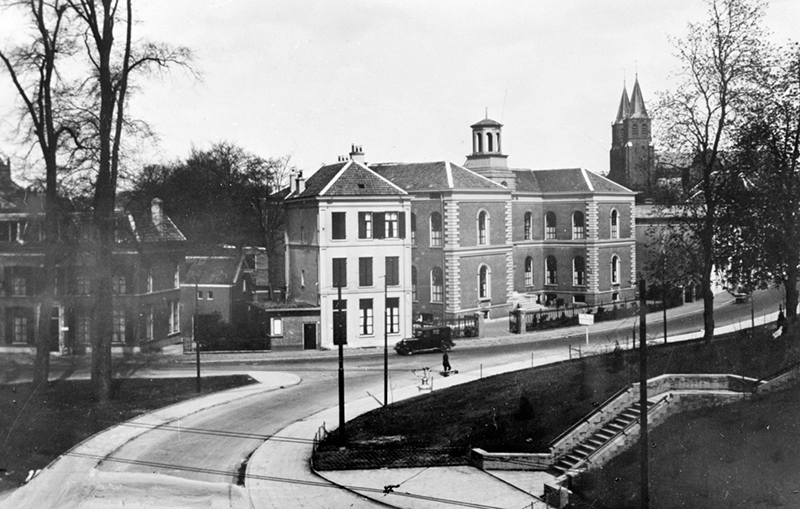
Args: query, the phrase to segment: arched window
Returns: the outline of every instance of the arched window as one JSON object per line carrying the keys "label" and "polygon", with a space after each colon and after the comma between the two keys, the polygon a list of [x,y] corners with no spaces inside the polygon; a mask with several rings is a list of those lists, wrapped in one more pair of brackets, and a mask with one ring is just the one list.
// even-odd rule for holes
{"label": "arched window", "polygon": [[619,219],[617,209],[612,209],[610,217],[610,238],[614,239],[619,238]]}
{"label": "arched window", "polygon": [[554,212],[548,212],[545,216],[545,239],[556,239],[556,216]]}
{"label": "arched window", "polygon": [[546,258],[545,265],[546,274],[545,275],[546,285],[557,285],[557,261],[555,257],[551,255]]}
{"label": "arched window", "polygon": [[641,134],[644,136],[648,135],[648,127],[646,123],[643,123],[641,127]]}
{"label": "arched window", "polygon": [[478,132],[476,135],[477,144],[477,148],[476,152],[478,153],[482,153],[483,151],[483,138],[482,133]]}
{"label": "arched window", "polygon": [[430,246],[442,246],[442,219],[441,215],[437,212],[433,212],[430,217]]}
{"label": "arched window", "polygon": [[614,285],[618,285],[620,282],[619,278],[620,276],[620,260],[617,255],[613,255],[611,259],[610,269],[611,275],[611,283]]}
{"label": "arched window", "polygon": [[418,300],[418,291],[417,274],[417,270],[415,266],[412,266],[411,271],[412,298],[413,302]]}
{"label": "arched window", "polygon": [[634,136],[638,136],[638,124],[633,123],[635,124],[632,125],[632,135]]}
{"label": "arched window", "polygon": [[501,145],[501,143],[500,132],[496,133],[496,142],[497,148],[496,146],[497,152],[502,152]]}
{"label": "arched window", "polygon": [[525,287],[529,287],[533,286],[533,261],[532,257],[527,257],[525,260]]}
{"label": "arched window", "polygon": [[487,133],[487,151],[489,152],[493,152],[494,150],[494,142],[492,133]]}
{"label": "arched window", "polygon": [[410,215],[410,235],[411,243],[414,244],[416,243],[416,215],[412,212]]}
{"label": "arched window", "polygon": [[490,293],[489,291],[490,287],[490,268],[486,265],[481,265],[479,271],[478,278],[478,282],[479,298],[483,300],[484,299],[490,299]]}
{"label": "arched window", "polygon": [[586,284],[585,279],[585,262],[583,257],[578,256],[573,259],[573,285],[578,286],[583,286]]}
{"label": "arched window", "polygon": [[530,240],[532,237],[532,212],[526,212],[524,216],[524,240]]}
{"label": "arched window", "polygon": [[585,226],[584,215],[581,211],[576,211],[573,215],[572,219],[573,223],[572,228],[572,235],[573,239],[585,239]]}
{"label": "arched window", "polygon": [[480,211],[477,220],[478,242],[479,245],[483,245],[488,244],[489,226],[489,219],[488,214],[484,211]]}
{"label": "arched window", "polygon": [[431,285],[431,302],[443,302],[443,276],[442,269],[438,267],[434,267],[431,271],[430,275]]}

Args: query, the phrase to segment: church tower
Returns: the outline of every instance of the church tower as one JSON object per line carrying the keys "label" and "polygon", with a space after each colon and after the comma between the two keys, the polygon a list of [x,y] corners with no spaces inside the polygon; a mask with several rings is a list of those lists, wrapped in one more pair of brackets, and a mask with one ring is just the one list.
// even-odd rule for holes
{"label": "church tower", "polygon": [[501,134],[502,124],[487,117],[472,125],[472,154],[468,155],[464,166],[483,176],[511,189],[515,188],[513,172],[508,168],[507,155],[502,154]]}
{"label": "church tower", "polygon": [[630,189],[644,192],[646,196],[651,192],[655,178],[655,160],[652,139],[651,119],[647,113],[637,76],[632,94],[629,101],[627,90],[624,86],[616,118],[612,126],[612,146],[610,152],[610,167],[609,178],[614,181]]}

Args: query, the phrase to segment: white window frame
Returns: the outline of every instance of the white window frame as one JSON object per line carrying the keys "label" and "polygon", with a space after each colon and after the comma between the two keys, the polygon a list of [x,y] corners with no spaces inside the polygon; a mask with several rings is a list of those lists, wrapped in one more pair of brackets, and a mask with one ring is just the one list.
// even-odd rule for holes
{"label": "white window frame", "polygon": [[171,335],[180,333],[180,302],[176,300],[170,300],[169,303],[169,334]]}
{"label": "white window frame", "polygon": [[[573,264],[573,286],[586,286],[586,266],[585,257],[577,256],[573,258],[572,266]],[[578,259],[581,259],[583,263],[583,269],[579,272],[577,265]]]}
{"label": "white window frame", "polygon": [[620,238],[619,233],[619,229],[620,217],[619,213],[617,209],[612,209],[610,215],[609,219],[610,231],[610,238],[615,239]]}
{"label": "white window frame", "polygon": [[282,317],[272,317],[270,320],[270,337],[283,337],[283,328]]}
{"label": "white window frame", "polygon": [[[585,214],[580,211],[575,211],[572,216],[572,236],[574,240],[584,240],[586,237],[586,223]],[[579,214],[582,218],[582,225],[578,225],[576,220]]]}
{"label": "white window frame", "polygon": [[[557,237],[557,217],[555,213],[549,210],[545,215],[544,219],[545,231],[545,240],[555,240]],[[548,226],[548,217],[553,217],[553,226]]]}
{"label": "white window frame", "polygon": [[611,256],[610,265],[610,279],[612,285],[620,285],[620,278],[621,266],[620,257],[615,254]]}
{"label": "white window frame", "polygon": [[477,219],[477,241],[478,245],[489,245],[490,227],[490,219],[489,214],[485,210],[481,210],[478,214]]}
{"label": "white window frame", "polygon": [[491,268],[485,264],[481,264],[478,269],[478,296],[480,301],[484,301],[491,300]]}
{"label": "white window frame", "polygon": [[[373,299],[359,299],[359,335],[364,336],[370,336],[374,335],[374,318]],[[367,300],[371,302],[369,307],[362,307],[362,302]]]}

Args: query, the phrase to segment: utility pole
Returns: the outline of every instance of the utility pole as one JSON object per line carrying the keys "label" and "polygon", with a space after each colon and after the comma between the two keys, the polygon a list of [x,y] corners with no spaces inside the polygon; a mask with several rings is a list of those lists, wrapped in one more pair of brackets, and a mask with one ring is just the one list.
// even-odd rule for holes
{"label": "utility pole", "polygon": [[385,408],[388,404],[388,331],[389,319],[388,296],[388,281],[386,277],[384,277],[385,286],[384,303],[384,370],[384,394],[383,405]]}
{"label": "utility pole", "polygon": [[343,307],[341,287],[342,281],[337,281],[338,298],[334,311],[334,343],[338,345],[338,354],[339,364],[338,369],[339,423],[338,434],[340,446],[344,447],[347,441],[347,437],[345,424],[345,403],[344,398],[345,394],[344,385],[345,380],[344,377],[343,346],[347,343],[346,311]]}
{"label": "utility pole", "polygon": [[200,357],[200,344],[197,336],[198,300],[198,281],[196,278],[195,285],[194,308],[194,313],[192,327],[192,335],[195,343],[196,359],[196,392],[201,393],[201,380]]}
{"label": "utility pole", "polygon": [[666,281],[663,284],[663,291],[662,296],[663,304],[662,302],[663,308],[663,327],[664,341],[665,345],[668,341],[667,318],[667,298],[668,294]]}
{"label": "utility pole", "polygon": [[646,284],[644,279],[639,279],[640,312],[640,428],[641,491],[640,494],[642,509],[649,509],[649,486],[648,463],[648,446],[647,413],[648,409],[647,402],[647,379],[646,316],[647,312],[646,299]]}

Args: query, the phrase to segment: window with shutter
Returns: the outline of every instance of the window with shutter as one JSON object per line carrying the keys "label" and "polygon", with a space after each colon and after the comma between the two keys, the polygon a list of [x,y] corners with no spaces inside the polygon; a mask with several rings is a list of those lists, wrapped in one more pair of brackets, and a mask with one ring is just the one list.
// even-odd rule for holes
{"label": "window with shutter", "polygon": [[385,213],[377,212],[373,214],[373,227],[374,229],[372,238],[377,239],[381,239],[385,238]]}
{"label": "window with shutter", "polygon": [[364,258],[359,258],[359,286],[366,287],[373,285],[373,280],[372,267],[373,265],[371,256]]}
{"label": "window with shutter", "polygon": [[333,272],[332,283],[333,287],[347,287],[346,258],[332,258],[333,268]]}
{"label": "window with shutter", "polygon": [[337,240],[342,240],[346,238],[346,212],[332,212],[332,239]]}

